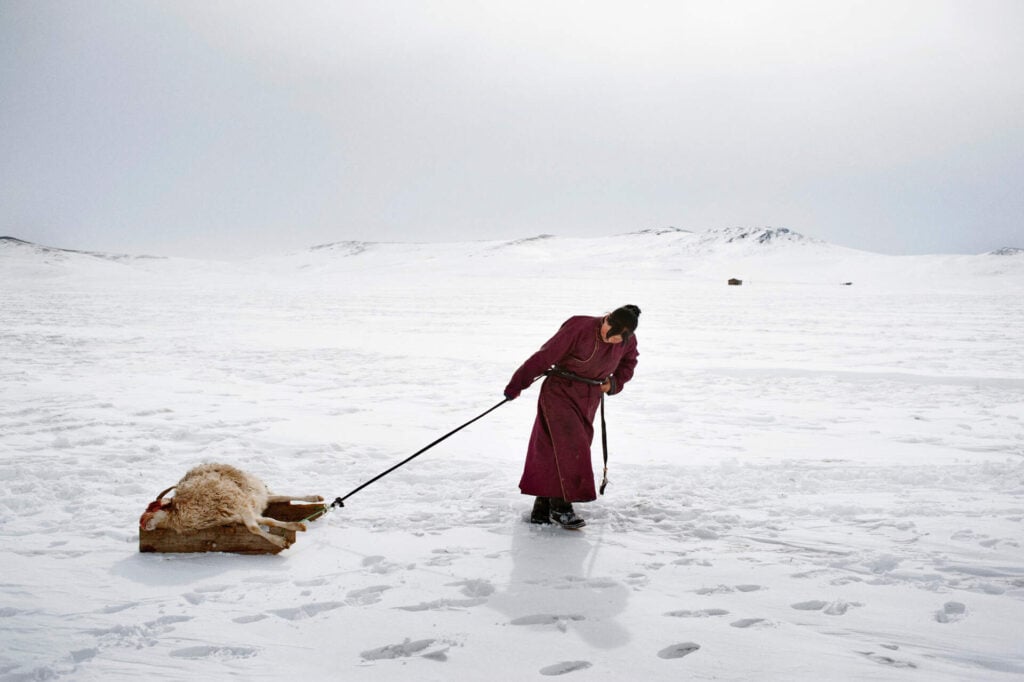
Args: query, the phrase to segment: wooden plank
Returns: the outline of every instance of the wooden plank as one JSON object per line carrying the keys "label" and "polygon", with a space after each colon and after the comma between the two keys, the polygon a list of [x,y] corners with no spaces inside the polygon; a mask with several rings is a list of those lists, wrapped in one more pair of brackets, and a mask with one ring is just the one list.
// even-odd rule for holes
{"label": "wooden plank", "polygon": [[[188,533],[180,533],[167,529],[159,529],[151,531],[140,529],[139,544],[139,552],[180,553],[211,552],[226,552],[244,554],[276,554],[283,549],[271,543],[260,536],[252,533],[241,523],[214,527]],[[296,536],[295,531],[271,527],[268,532],[285,538],[287,547],[294,543]]]}
{"label": "wooden plank", "polygon": [[264,516],[283,521],[312,521],[324,515],[327,510],[327,505],[319,503],[275,502],[268,505],[264,512]]}

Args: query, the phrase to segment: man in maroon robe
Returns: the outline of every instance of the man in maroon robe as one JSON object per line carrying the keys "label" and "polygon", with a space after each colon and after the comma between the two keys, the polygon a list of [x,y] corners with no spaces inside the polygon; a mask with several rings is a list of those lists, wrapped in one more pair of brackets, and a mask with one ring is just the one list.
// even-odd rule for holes
{"label": "man in maroon robe", "polygon": [[593,421],[604,393],[615,395],[632,378],[638,357],[637,342],[635,335],[640,309],[628,304],[603,317],[575,316],[566,321],[554,336],[516,370],[504,391],[505,397],[511,401],[541,376],[547,374],[540,390],[536,420],[530,438],[520,489],[523,494],[537,496],[531,518],[532,523],[550,523],[554,521],[567,528],[581,528],[586,522],[575,514],[570,503],[592,501],[596,496],[590,449],[594,433]]}

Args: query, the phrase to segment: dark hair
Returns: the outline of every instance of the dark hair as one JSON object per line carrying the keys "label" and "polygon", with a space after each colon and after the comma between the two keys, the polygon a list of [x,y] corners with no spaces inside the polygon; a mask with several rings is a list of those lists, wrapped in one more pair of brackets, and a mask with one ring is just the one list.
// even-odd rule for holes
{"label": "dark hair", "polygon": [[638,325],[638,321],[641,311],[636,305],[629,304],[616,309],[606,317],[610,327],[609,336],[621,335],[624,340],[628,340],[635,331]]}

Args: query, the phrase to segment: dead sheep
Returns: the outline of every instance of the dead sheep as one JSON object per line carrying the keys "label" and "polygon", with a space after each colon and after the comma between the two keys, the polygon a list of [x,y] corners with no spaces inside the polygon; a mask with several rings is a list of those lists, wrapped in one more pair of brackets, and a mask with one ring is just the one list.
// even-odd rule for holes
{"label": "dead sheep", "polygon": [[[292,496],[272,495],[265,484],[257,477],[226,464],[212,463],[194,467],[174,486],[160,493],[155,501],[150,504],[140,518],[140,530],[168,529],[183,533],[224,525],[241,523],[251,532],[282,548],[288,546],[284,538],[264,530],[261,526],[276,527],[296,531],[306,531],[304,523],[281,521],[263,516],[263,512],[269,503],[294,501],[320,502],[324,499],[319,496]],[[164,499],[164,495],[175,490],[174,497]]]}

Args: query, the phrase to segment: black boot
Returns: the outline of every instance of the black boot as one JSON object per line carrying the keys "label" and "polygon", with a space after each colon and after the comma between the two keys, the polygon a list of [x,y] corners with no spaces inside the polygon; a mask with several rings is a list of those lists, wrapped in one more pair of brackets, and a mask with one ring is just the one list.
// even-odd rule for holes
{"label": "black boot", "polygon": [[532,510],[530,521],[535,524],[551,524],[551,509],[548,497],[537,497]]}
{"label": "black boot", "polygon": [[550,506],[550,516],[551,520],[567,529],[578,529],[584,527],[586,524],[585,520],[576,515],[570,503],[561,498],[550,498],[549,502]]}

